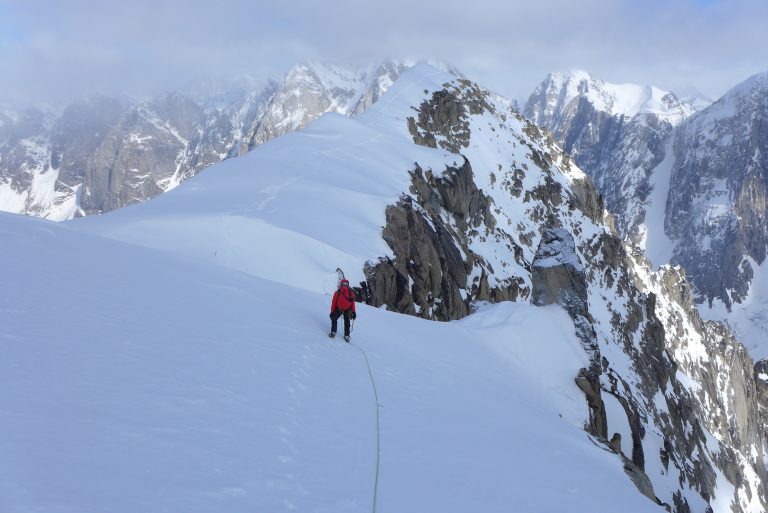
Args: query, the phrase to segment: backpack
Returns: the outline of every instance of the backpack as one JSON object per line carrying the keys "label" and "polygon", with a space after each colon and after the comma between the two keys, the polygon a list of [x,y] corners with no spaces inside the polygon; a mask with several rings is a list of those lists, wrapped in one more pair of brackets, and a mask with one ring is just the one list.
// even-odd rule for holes
{"label": "backpack", "polygon": [[337,301],[337,306],[341,311],[345,312],[350,310],[355,300],[355,293],[350,287],[346,287],[349,295],[344,295],[343,288],[339,288],[337,291],[338,296]]}

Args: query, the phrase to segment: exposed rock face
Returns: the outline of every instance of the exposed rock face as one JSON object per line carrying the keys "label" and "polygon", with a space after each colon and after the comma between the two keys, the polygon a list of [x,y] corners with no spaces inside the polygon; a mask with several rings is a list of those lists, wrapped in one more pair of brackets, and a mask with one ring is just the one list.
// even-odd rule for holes
{"label": "exposed rock face", "polygon": [[559,229],[547,229],[543,234],[532,265],[533,283],[533,302],[538,305],[557,304],[564,305],[569,312],[587,318],[587,289],[583,271],[583,267],[577,255],[573,238],[567,230]]}
{"label": "exposed rock face", "polygon": [[616,215],[617,228],[622,236],[630,237],[635,242],[642,243],[646,228],[644,224],[652,185],[651,174],[666,156],[666,142],[675,125],[695,112],[692,106],[679,100],[673,93],[653,87],[644,87],[631,84],[618,85],[606,83],[582,71],[551,74],[540,84],[528,100],[524,108],[524,114],[535,123],[551,131],[556,139],[575,160],[578,166],[592,176],[600,193],[605,199],[608,210]]}
{"label": "exposed rock face", "polygon": [[60,115],[35,109],[28,109],[14,120],[7,116],[0,126],[0,190],[6,189],[5,194],[0,194],[0,208],[58,220],[73,216],[77,211],[77,200],[83,181],[83,172],[93,160],[94,156],[126,109],[125,104],[113,98],[102,96],[91,96],[68,106]]}
{"label": "exposed rock face", "polygon": [[82,185],[82,170],[86,168],[97,150],[103,143],[111,130],[118,122],[125,110],[125,105],[116,99],[104,96],[95,96],[68,106],[52,127],[50,142],[50,164],[52,169],[58,169],[58,180],[60,184],[72,189]]}
{"label": "exposed rock face", "polygon": [[[477,290],[476,297],[482,300],[515,300],[519,295],[527,296],[529,291],[520,280],[506,280],[489,287],[487,277],[490,271],[481,256],[474,254],[466,238],[466,232],[480,230],[490,234],[496,222],[491,212],[491,201],[475,186],[471,167],[466,159],[461,167],[447,169],[443,176],[437,177],[417,166],[412,175],[412,193],[415,197],[404,196],[398,204],[388,208],[383,237],[396,255],[395,261],[383,260],[366,271],[376,304],[386,304],[403,313],[416,313],[425,318],[444,320],[458,319],[469,314],[469,297],[467,293],[469,273],[475,266],[482,270],[480,278],[474,286]],[[441,216],[441,212],[448,212],[454,222],[446,223]],[[511,244],[510,249],[519,253],[520,248]]]}
{"label": "exposed rock face", "polygon": [[[43,189],[43,195],[53,195],[56,176],[50,172],[48,161],[48,141],[45,135],[49,132],[54,122],[54,114],[31,108],[19,113],[0,113],[0,198],[10,211],[19,211],[40,212],[43,207],[32,191]],[[44,182],[36,186],[36,182]]]}
{"label": "exposed rock face", "polygon": [[271,139],[302,128],[314,119],[327,112],[334,112],[346,115],[353,115],[364,111],[383,94],[409,65],[389,60],[371,68],[346,68],[315,63],[298,65],[291,70],[268,101],[262,116],[255,118],[246,135],[249,150]]}
{"label": "exposed rock face", "polygon": [[768,424],[768,360],[764,359],[757,362],[754,367],[754,377],[758,398],[760,417],[760,425],[762,429],[764,437],[768,436],[768,431],[766,427]]}
{"label": "exposed rock face", "polygon": [[[419,109],[418,120],[409,117],[409,130],[416,144],[437,148],[439,143],[441,148],[457,153],[463,147],[467,147],[469,140],[469,129],[464,105],[452,91],[439,91],[434,93],[429,101],[425,101]],[[440,137],[439,141],[435,137]]]}
{"label": "exposed rock face", "polygon": [[406,125],[415,143],[456,154],[456,164],[445,169],[431,169],[417,163],[412,172],[412,188],[388,209],[383,235],[395,257],[369,263],[366,273],[374,304],[438,320],[457,319],[471,312],[474,301],[513,300],[562,305],[571,317],[590,363],[573,380],[584,393],[590,415],[583,426],[596,442],[620,457],[627,474],[646,497],[674,512],[707,511],[714,504],[730,504],[734,513],[766,508],[765,473],[760,405],[750,357],[728,331],[718,323],[702,322],[694,308],[692,292],[680,268],[664,267],[658,272],[615,232],[591,181],[575,166],[550,137],[473,84],[455,80],[426,96]]}
{"label": "exposed rock face", "polygon": [[366,109],[381,96],[410,64],[385,61],[374,66],[353,68],[312,63],[294,67],[280,83],[271,81],[257,87],[253,84],[238,85],[211,92],[173,92],[132,106],[113,98],[95,97],[68,106],[61,116],[32,109],[20,115],[0,113],[0,209],[62,220],[78,215],[102,213],[150,198],[171,189],[203,169],[224,159],[241,155],[272,138],[300,129],[327,111],[351,116]]}
{"label": "exposed rock face", "polygon": [[[358,114],[363,112],[368,109],[371,105],[380,99],[403,72],[409,69],[410,65],[394,61],[384,61],[376,66],[373,70],[366,75],[366,86],[356,98],[353,109],[350,111],[354,114]],[[456,76],[461,76],[461,74],[457,69],[444,65],[443,66],[447,71]]]}
{"label": "exposed rock face", "polygon": [[410,259],[383,260],[372,270],[368,270],[373,296],[378,304],[392,305],[396,311],[413,314],[417,312],[424,317],[446,320],[463,317],[469,312],[468,301],[462,294],[467,282],[467,271],[461,254],[443,223],[433,227],[419,211],[419,207],[406,197],[398,205],[387,208],[387,225],[383,234],[384,239],[393,249],[396,255],[410,255]]}
{"label": "exposed rock face", "polygon": [[[196,139],[205,121],[204,112],[194,101],[180,94],[170,94],[146,104],[141,105],[127,113],[105,140],[86,169],[81,206],[85,212],[92,213],[106,212],[163,193],[163,179],[174,179],[179,172],[189,171],[180,159],[186,152],[194,148]],[[169,177],[168,170],[173,170]]]}
{"label": "exposed rock face", "polygon": [[768,310],[765,306],[768,293],[763,285],[753,286],[755,278],[766,272],[759,270],[765,260],[768,241],[766,202],[768,183],[768,136],[765,128],[768,109],[768,74],[759,74],[737,86],[714,104],[700,104],[699,112],[667,95],[658,96],[656,104],[617,114],[615,100],[627,92],[584,75],[551,75],[528,100],[525,112],[538,123],[548,128],[582,168],[592,176],[609,209],[616,217],[616,225],[621,235],[646,248],[657,266],[667,262],[684,266],[694,287],[695,300],[705,317],[728,321],[743,342],[759,357],[768,356]]}
{"label": "exposed rock face", "polygon": [[711,303],[716,298],[729,307],[746,299],[754,272],[753,265],[764,262],[768,243],[768,217],[766,209],[766,189],[768,182],[768,74],[756,76],[735,88],[711,106],[678,127],[675,142],[675,162],[672,171],[666,223],[667,234],[678,242],[674,259],[687,269],[701,298]]}

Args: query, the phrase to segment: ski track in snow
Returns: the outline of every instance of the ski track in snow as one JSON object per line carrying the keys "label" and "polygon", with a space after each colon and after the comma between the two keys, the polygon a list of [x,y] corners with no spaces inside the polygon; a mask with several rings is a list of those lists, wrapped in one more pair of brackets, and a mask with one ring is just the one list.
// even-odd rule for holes
{"label": "ski track in snow", "polygon": [[[0,505],[2,512],[52,511],[57,513],[167,511],[370,512],[376,463],[376,403],[365,364],[356,348],[328,338],[328,297],[214,266],[86,234],[39,220],[0,214],[0,235],[8,245],[0,255],[0,266],[14,271],[0,276],[2,322],[0,336],[4,354],[0,362]],[[572,379],[587,360],[568,317],[560,308],[507,303],[487,307],[461,322],[435,323],[362,306],[352,341],[367,353],[381,402],[381,465],[378,511],[502,512],[511,510],[532,512],[616,510],[657,511],[657,507],[639,494],[623,473],[619,459],[592,445],[582,429],[587,404]]]}

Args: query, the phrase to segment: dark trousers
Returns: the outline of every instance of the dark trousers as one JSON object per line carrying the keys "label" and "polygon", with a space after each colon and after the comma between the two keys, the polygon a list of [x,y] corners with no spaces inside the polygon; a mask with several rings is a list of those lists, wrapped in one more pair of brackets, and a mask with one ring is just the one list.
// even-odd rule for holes
{"label": "dark trousers", "polygon": [[335,311],[330,314],[331,322],[331,331],[335,333],[337,330],[337,322],[340,316],[344,315],[344,335],[349,337],[350,333],[350,311],[342,312],[338,307]]}

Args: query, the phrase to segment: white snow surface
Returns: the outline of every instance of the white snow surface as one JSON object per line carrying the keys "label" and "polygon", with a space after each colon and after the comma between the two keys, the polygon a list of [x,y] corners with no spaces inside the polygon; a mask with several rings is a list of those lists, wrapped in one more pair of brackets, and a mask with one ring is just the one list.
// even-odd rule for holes
{"label": "white snow surface", "polygon": [[60,221],[71,219],[78,210],[77,199],[77,192],[80,186],[58,192],[55,188],[57,182],[59,170],[48,168],[40,169],[23,170],[31,175],[31,186],[27,189],[19,191],[8,182],[0,183],[0,211],[16,213],[40,212],[44,218],[55,221]]}
{"label": "white snow surface", "polygon": [[361,305],[351,345],[327,338],[329,297],[206,263],[77,232],[64,225],[0,213],[0,266],[14,271],[0,275],[3,357],[0,362],[0,504],[3,512],[54,511],[58,513],[259,511],[358,512],[371,511],[377,458],[377,407],[365,357],[369,360],[380,406],[380,476],[377,499],[379,511],[499,512],[504,511],[657,511],[658,507],[639,494],[621,470],[621,460],[592,444],[582,429],[586,414],[585,400],[572,378],[587,361],[569,317],[558,307],[539,308],[514,302],[488,306],[463,321],[438,324]]}
{"label": "white snow surface", "polygon": [[666,142],[665,157],[653,170],[649,180],[652,190],[645,208],[645,219],[641,229],[644,234],[642,242],[644,246],[646,258],[651,261],[655,269],[670,262],[674,251],[674,244],[666,233],[665,228],[666,205],[670,187],[671,172],[674,161],[673,147],[674,143],[674,135]]}
{"label": "white snow surface", "polygon": [[263,144],[243,157],[227,160],[199,174],[196,178],[149,202],[124,208],[105,216],[93,216],[69,221],[72,226],[124,241],[175,252],[316,292],[326,292],[329,286],[322,280],[339,265],[352,283],[363,281],[363,264],[370,259],[392,254],[381,236],[386,207],[393,204],[410,185],[409,171],[414,169],[417,161],[423,168],[442,173],[447,165],[455,165],[459,156],[447,152],[414,145],[401,112],[410,116],[412,100],[423,96],[425,89],[436,90],[454,77],[429,66],[420,65],[417,72],[406,73],[379,102],[362,115],[352,118],[336,114],[326,114],[298,133],[291,133]]}
{"label": "white snow surface", "polygon": [[[0,277],[0,310],[11,320],[0,325],[0,340],[8,349],[0,364],[0,387],[15,393],[0,396],[0,495],[12,511],[102,512],[167,511],[370,511],[376,471],[376,404],[365,358],[369,360],[381,407],[379,507],[381,511],[613,511],[656,511],[658,507],[639,494],[622,470],[621,461],[585,434],[586,402],[573,379],[588,362],[569,317],[558,307],[537,308],[522,304],[481,305],[472,317],[452,323],[434,323],[361,306],[351,345],[327,338],[329,298],[339,264],[353,283],[361,278],[365,261],[391,252],[381,238],[385,209],[408,190],[415,163],[438,174],[456,163],[457,155],[414,145],[405,119],[425,96],[454,78],[426,65],[405,74],[373,108],[355,119],[326,114],[306,130],[268,142],[246,156],[221,163],[153,201],[59,225],[7,215],[0,216],[0,235],[11,250],[0,254],[0,264],[15,271]],[[526,148],[493,132],[494,118],[484,115],[472,119],[472,132],[489,130],[495,136],[466,148],[478,182],[495,201],[500,222],[515,220],[527,232],[531,214],[492,180],[499,157],[527,163]],[[495,266],[507,258],[500,242],[477,236],[470,246]],[[565,182],[583,176],[574,166],[554,178]],[[532,188],[541,177],[528,172],[524,186]],[[599,229],[585,223],[581,229],[588,234]]]}
{"label": "white snow surface", "polygon": [[0,211],[12,212],[17,213],[22,211],[26,204],[26,198],[27,194],[19,192],[13,188],[10,182],[0,183]]}

